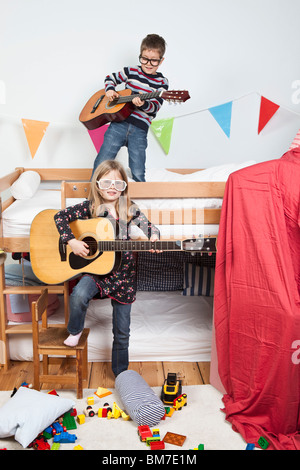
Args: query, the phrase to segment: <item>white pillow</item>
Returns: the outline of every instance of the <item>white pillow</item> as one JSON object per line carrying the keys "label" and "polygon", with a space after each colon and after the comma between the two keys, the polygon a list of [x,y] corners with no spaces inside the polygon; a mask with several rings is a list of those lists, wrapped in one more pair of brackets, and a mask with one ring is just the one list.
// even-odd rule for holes
{"label": "white pillow", "polygon": [[37,172],[28,170],[22,173],[18,179],[12,184],[11,188],[11,192],[12,196],[16,199],[28,199],[32,197],[36,192],[40,184],[41,179],[39,174]]}
{"label": "white pillow", "polygon": [[231,173],[238,170],[251,165],[254,165],[257,161],[251,160],[240,163],[229,163],[221,165],[210,167],[206,169],[195,172],[190,174],[184,175],[184,181],[226,181]]}
{"label": "white pillow", "polygon": [[21,386],[12,398],[10,398],[7,403],[0,408],[0,438],[5,438],[10,436],[14,436],[16,440],[25,448],[46,428],[53,423],[56,419],[75,406],[75,402],[72,400],[49,394],[45,392],[41,392]]}

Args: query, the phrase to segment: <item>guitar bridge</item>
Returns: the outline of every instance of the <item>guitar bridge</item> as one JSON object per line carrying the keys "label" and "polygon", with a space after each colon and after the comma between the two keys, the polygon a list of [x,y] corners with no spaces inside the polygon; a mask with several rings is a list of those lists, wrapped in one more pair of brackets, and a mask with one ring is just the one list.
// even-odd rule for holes
{"label": "guitar bridge", "polygon": [[62,263],[64,261],[66,261],[66,256],[67,252],[66,248],[66,244],[64,244],[61,240],[60,238],[59,241],[59,252]]}
{"label": "guitar bridge", "polygon": [[98,99],[94,105],[92,109],[91,114],[94,113],[95,113],[95,112],[103,99],[105,95],[101,95]]}

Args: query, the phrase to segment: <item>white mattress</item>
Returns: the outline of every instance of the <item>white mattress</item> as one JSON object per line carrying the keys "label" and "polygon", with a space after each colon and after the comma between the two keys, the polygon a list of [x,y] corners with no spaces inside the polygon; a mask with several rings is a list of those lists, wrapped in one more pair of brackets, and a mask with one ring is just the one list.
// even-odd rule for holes
{"label": "white mattress", "polygon": [[[183,296],[180,290],[171,292],[138,292],[136,302],[132,305],[131,324],[131,332],[129,353],[131,362],[146,361],[171,361],[201,362],[210,361],[213,311],[213,297],[191,297]],[[102,300],[93,300],[88,309],[85,326],[91,329],[89,337],[88,352],[89,362],[111,362],[112,334],[112,310],[109,298]],[[9,346],[10,356],[12,360],[32,361],[32,341],[30,335],[9,335]],[[50,318],[50,323],[56,323],[63,322],[63,306]]]}
{"label": "white mattress", "polygon": [[[4,237],[29,236],[31,223],[35,216],[44,209],[55,209],[60,210],[61,206],[61,194],[59,190],[39,189],[32,198],[28,199],[17,200],[4,211],[2,215],[3,219],[3,233]],[[139,200],[136,201],[141,210],[149,208],[149,207],[158,209],[183,207],[188,208],[216,208],[221,207],[222,199],[208,199],[201,198],[197,199],[183,199],[167,200],[163,199]],[[218,225],[203,225],[205,224],[189,225],[184,223],[181,225],[156,225],[160,230],[162,237],[169,238],[191,237],[200,235],[216,235],[218,232]],[[66,205],[70,206],[84,200],[82,199],[67,199]],[[139,237],[143,234],[139,229],[135,228],[131,237]]]}

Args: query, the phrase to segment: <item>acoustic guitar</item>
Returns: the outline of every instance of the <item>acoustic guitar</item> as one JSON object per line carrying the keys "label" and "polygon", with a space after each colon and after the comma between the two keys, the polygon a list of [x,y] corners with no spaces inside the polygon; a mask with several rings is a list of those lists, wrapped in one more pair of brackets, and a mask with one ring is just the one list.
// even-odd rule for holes
{"label": "acoustic guitar", "polygon": [[54,219],[57,210],[48,209],[37,214],[32,223],[30,233],[30,253],[32,269],[36,276],[43,282],[47,284],[55,284],[63,282],[83,273],[105,275],[117,268],[120,262],[122,251],[147,251],[151,250],[174,251],[180,250],[193,253],[198,252],[212,253],[216,252],[216,237],[193,238],[180,241],[169,240],[153,241],[140,239],[136,240],[124,240],[115,238],[116,229],[108,218],[79,219],[70,223],[71,230],[76,238],[85,242],[89,245],[89,254],[85,257],[75,255],[68,245],[62,243]]}
{"label": "acoustic guitar", "polygon": [[106,97],[104,88],[94,94],[87,102],[80,114],[79,119],[85,126],[88,130],[93,130],[113,121],[119,122],[125,120],[136,108],[131,101],[138,96],[143,101],[159,97],[172,102],[184,102],[190,98],[188,91],[160,91],[138,94],[133,94],[130,89],[118,90],[119,98],[111,101]]}

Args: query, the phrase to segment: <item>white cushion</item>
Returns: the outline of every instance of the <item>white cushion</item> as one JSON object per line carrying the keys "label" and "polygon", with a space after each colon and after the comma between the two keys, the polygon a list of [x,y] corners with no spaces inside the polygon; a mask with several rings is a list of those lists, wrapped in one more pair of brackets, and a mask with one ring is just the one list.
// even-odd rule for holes
{"label": "white cushion", "polygon": [[41,392],[21,386],[13,397],[9,398],[8,402],[0,408],[0,438],[5,438],[10,436],[14,436],[16,440],[25,448],[46,428],[53,423],[56,419],[76,405],[73,400],[59,397],[45,392]]}
{"label": "white cushion", "polygon": [[11,192],[12,196],[16,199],[30,199],[36,192],[40,184],[41,179],[39,174],[37,172],[28,170],[22,173],[18,179],[12,184],[11,188]]}

